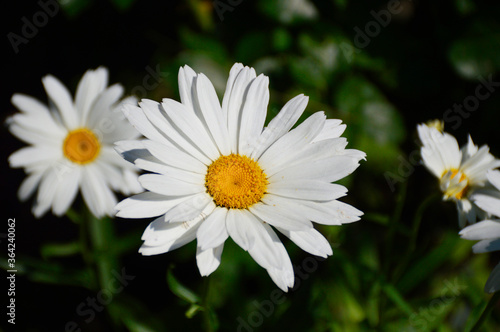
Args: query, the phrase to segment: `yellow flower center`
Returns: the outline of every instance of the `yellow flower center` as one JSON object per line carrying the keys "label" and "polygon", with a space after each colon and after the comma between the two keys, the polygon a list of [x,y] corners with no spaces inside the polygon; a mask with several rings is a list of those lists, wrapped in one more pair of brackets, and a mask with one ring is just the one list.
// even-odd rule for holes
{"label": "yellow flower center", "polygon": [[462,199],[466,195],[468,188],[469,181],[466,175],[462,172],[456,169],[451,169],[444,172],[441,178],[441,189],[444,193],[446,199],[454,198],[458,200]]}
{"label": "yellow flower center", "polygon": [[208,192],[214,200],[215,204],[218,206],[235,209],[244,209],[260,201],[265,192],[268,182],[265,174],[258,164],[253,159],[236,154],[232,154],[227,156],[221,156],[208,167],[207,173],[205,179],[205,184]]}
{"label": "yellow flower center", "polygon": [[96,159],[99,154],[100,150],[100,144],[98,139],[94,133],[90,130],[86,128],[80,128],[69,132],[63,143],[63,152],[65,156],[71,161],[75,163],[81,164],[85,164],[91,162]]}

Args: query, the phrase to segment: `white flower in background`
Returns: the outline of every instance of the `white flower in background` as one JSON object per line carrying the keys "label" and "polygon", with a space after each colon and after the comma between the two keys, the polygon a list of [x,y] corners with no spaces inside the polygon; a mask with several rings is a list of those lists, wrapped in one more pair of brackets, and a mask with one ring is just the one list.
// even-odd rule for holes
{"label": "white flower in background", "polygon": [[126,199],[117,205],[117,216],[127,218],[140,218],[159,217],[148,226],[143,235],[144,243],[139,251],[145,256],[169,252],[197,238],[197,264],[202,276],[210,275],[219,265],[225,240],[230,237],[267,271],[275,283],[285,291],[294,285],[294,275],[291,261],[275,230],[279,231],[309,253],[324,257],[333,254],[330,244],[313,226],[312,222],[328,225],[339,225],[359,220],[362,212],[347,204],[336,200],[347,193],[346,187],[330,183],[341,179],[354,171],[365,156],[362,151],[345,149],[348,141],[340,136],[347,127],[338,120],[327,120],[323,112],[317,112],[291,130],[305,109],[309,99],[301,94],[289,101],[275,118],[264,128],[269,98],[268,77],[261,75],[257,77],[254,69],[236,63],[231,70],[221,106],[214,87],[205,75],[196,73],[188,66],[181,68],[179,74],[180,103],[171,99],[163,99],[162,104],[149,100],[141,100],[139,107],[128,105],[123,109],[130,122],[148,139],[117,142],[117,150],[127,159],[143,170],[155,173],[141,175],[138,179],[147,192]]}
{"label": "white flower in background", "polygon": [[[473,225],[466,227],[459,233],[461,237],[470,240],[479,240],[479,242],[473,246],[473,253],[482,253],[500,250],[500,219],[492,219],[494,220],[484,220]],[[500,198],[496,198],[486,195],[477,195],[475,203],[481,208],[493,215],[500,218]],[[492,293],[500,290],[500,262],[492,271],[485,285],[485,292]],[[487,175],[488,179],[498,192],[500,194],[500,171],[489,171]]]}
{"label": "white flower in background", "polygon": [[487,171],[500,166],[500,161],[490,154],[488,146],[484,145],[480,148],[474,144],[470,136],[467,144],[460,149],[457,140],[451,135],[442,131],[442,126],[433,121],[430,125],[422,124],[417,126],[419,136],[422,143],[421,153],[424,164],[428,170],[440,180],[440,188],[443,193],[443,199],[456,202],[459,218],[459,225],[461,229],[468,223],[475,223],[477,219],[485,219],[489,214],[474,203],[474,197],[478,194],[486,195],[495,194],[488,182],[486,176]]}
{"label": "white flower in background", "polygon": [[66,212],[74,200],[79,189],[90,211],[97,217],[114,214],[114,208],[117,201],[112,190],[120,191],[125,194],[137,193],[143,190],[137,180],[138,169],[129,163],[125,162],[115,150],[113,144],[118,140],[138,138],[139,134],[130,124],[119,109],[122,103],[137,103],[133,97],[119,101],[123,93],[123,87],[117,84],[108,87],[108,72],[106,68],[86,71],[78,85],[74,102],[69,91],[59,80],[50,75],[45,76],[42,81],[50,102],[48,106],[34,98],[23,94],[14,94],[11,101],[21,112],[10,117],[7,122],[11,133],[29,145],[13,153],[9,158],[10,166],[14,168],[24,168],[27,176],[19,188],[18,195],[23,202],[39,187],[33,209],[34,216],[40,217],[51,208],[54,215],[61,216]]}

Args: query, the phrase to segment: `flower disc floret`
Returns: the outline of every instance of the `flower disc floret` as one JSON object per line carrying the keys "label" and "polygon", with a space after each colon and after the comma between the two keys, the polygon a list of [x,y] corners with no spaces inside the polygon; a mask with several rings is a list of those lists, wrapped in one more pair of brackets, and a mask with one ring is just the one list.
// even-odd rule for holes
{"label": "flower disc floret", "polygon": [[256,161],[246,156],[236,154],[232,154],[227,156],[222,156],[212,163],[208,168],[205,180],[205,184],[208,192],[211,196],[217,206],[235,209],[244,209],[260,201],[265,193],[268,182],[265,174]]}
{"label": "flower disc floret", "polygon": [[81,164],[85,164],[91,162],[96,159],[99,154],[100,148],[100,144],[98,139],[96,135],[90,130],[86,128],[81,128],[69,132],[65,139],[63,143],[63,152],[65,156],[71,161],[75,163]]}

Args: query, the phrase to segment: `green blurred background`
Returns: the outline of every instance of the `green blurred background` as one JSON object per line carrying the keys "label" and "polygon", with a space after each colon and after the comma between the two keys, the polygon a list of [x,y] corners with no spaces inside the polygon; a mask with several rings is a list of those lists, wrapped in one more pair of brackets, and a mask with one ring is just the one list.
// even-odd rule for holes
{"label": "green blurred background", "polygon": [[[482,291],[489,274],[500,259],[499,253],[475,255],[471,252],[472,241],[460,240],[455,204],[440,202],[437,181],[417,161],[416,124],[433,119],[446,119],[445,129],[464,143],[469,132],[477,145],[489,144],[493,154],[500,157],[500,140],[497,135],[500,122],[500,53],[500,6],[498,2],[465,0],[433,1],[274,0],[160,1],[111,0],[103,1],[66,0],[62,1],[12,1],[4,8],[6,93],[2,94],[2,120],[16,111],[9,101],[13,93],[22,92],[47,102],[40,78],[49,73],[59,78],[73,91],[85,70],[103,65],[110,69],[110,83],[122,83],[128,93],[158,101],[164,98],[178,99],[177,76],[179,67],[186,64],[211,78],[221,98],[231,64],[241,62],[270,77],[269,121],[289,99],[302,92],[311,98],[303,118],[319,110],[347,124],[348,147],[366,151],[367,159],[354,174],[342,181],[350,190],[344,201],[366,212],[361,221],[340,227],[318,227],[335,249],[333,256],[324,261],[312,257],[284,239],[295,268],[307,272],[298,278],[296,289],[282,296],[265,272],[244,251],[228,240],[219,269],[211,276],[207,305],[199,300],[206,283],[196,268],[194,243],[167,254],[143,258],[138,252],[141,234],[150,220],[114,220],[108,225],[114,229],[110,245],[122,271],[135,278],[89,321],[76,309],[100,291],[75,242],[79,236],[79,226],[68,219],[48,215],[37,221],[30,213],[32,200],[20,204],[15,194],[25,172],[8,168],[7,156],[24,145],[2,128],[3,218],[16,218],[16,252],[19,271],[16,282],[16,331],[65,331],[68,322],[74,321],[82,331],[203,331],[206,318],[222,331],[462,331],[471,329],[491,296]],[[483,324],[484,331],[500,330],[500,309],[497,305]],[[488,79],[491,83],[488,97],[478,99],[477,93]],[[6,241],[1,242],[2,267],[5,267]],[[4,315],[0,327],[12,331]],[[25,25],[37,23],[33,31]],[[7,233],[6,223],[0,232]]]}

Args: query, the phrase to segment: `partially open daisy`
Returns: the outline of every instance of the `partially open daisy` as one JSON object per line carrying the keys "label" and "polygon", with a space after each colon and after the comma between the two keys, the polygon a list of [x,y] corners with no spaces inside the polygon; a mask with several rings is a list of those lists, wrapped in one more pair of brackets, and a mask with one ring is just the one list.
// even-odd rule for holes
{"label": "partially open daisy", "polygon": [[477,218],[483,219],[489,215],[474,203],[474,195],[479,194],[488,195],[490,187],[486,178],[487,171],[500,166],[500,161],[490,154],[488,146],[484,145],[480,148],[474,144],[470,136],[467,144],[460,149],[457,140],[450,134],[442,131],[443,126],[433,122],[429,124],[421,124],[416,127],[422,144],[421,153],[424,164],[429,171],[439,179],[440,188],[443,193],[443,199],[456,202],[459,218],[459,225],[462,229],[467,223],[475,223]]}
{"label": "partially open daisy", "polygon": [[254,260],[267,270],[274,282],[285,291],[295,283],[291,261],[275,230],[285,235],[307,252],[324,257],[333,253],[329,243],[313,226],[312,221],[329,226],[358,221],[363,212],[336,200],[347,193],[346,187],[332,183],[353,172],[365,156],[362,151],[345,149],[348,141],[340,136],[347,127],[338,120],[327,120],[323,112],[315,113],[293,130],[309,99],[301,94],[289,101],[274,119],[264,128],[269,98],[268,78],[262,74],[257,77],[254,69],[236,63],[231,70],[221,106],[214,87],[205,75],[196,73],[188,66],[181,68],[179,74],[180,103],[167,98],[160,103],[143,99],[138,106],[126,105],[124,111],[129,120],[147,139],[118,142],[117,149],[124,157],[142,169],[157,174],[143,174],[138,179],[147,192],[128,198],[117,205],[117,216],[128,218],[159,217],[150,224],[143,234],[144,243],[140,250],[143,255],[155,255],[173,250],[197,238],[197,262],[201,275],[206,276],[213,272],[219,265],[224,243],[229,236],[242,248],[250,253]]}
{"label": "partially open daisy", "polygon": [[[500,219],[492,219],[490,220],[484,220],[475,224],[462,229],[460,233],[461,237],[470,240],[478,240],[479,242],[473,246],[473,253],[484,253],[500,250]],[[496,189],[496,193],[494,192],[489,195],[477,195],[475,198],[475,202],[478,206],[496,217],[500,218],[500,171],[489,171],[487,175],[489,181]],[[485,292],[492,293],[500,290],[500,262],[492,271],[485,285]]]}
{"label": "partially open daisy", "polygon": [[117,84],[108,87],[108,72],[106,68],[86,71],[78,85],[74,102],[70,93],[60,81],[51,75],[45,76],[42,81],[50,102],[48,106],[32,97],[21,94],[14,94],[11,101],[21,112],[7,119],[11,133],[29,145],[13,153],[9,158],[10,167],[23,168],[28,175],[19,188],[18,195],[21,200],[25,200],[31,196],[38,186],[38,192],[32,213],[37,217],[43,216],[51,207],[53,213],[58,216],[63,215],[71,205],[80,189],[84,200],[93,214],[98,217],[115,214],[114,207],[117,201],[112,190],[120,191],[125,194],[137,193],[143,190],[137,180],[138,169],[129,163],[125,162],[114,149],[113,143],[118,140],[138,138],[139,134],[124,117],[119,107],[123,103],[136,103],[135,98],[120,99],[123,93],[123,87]]}

